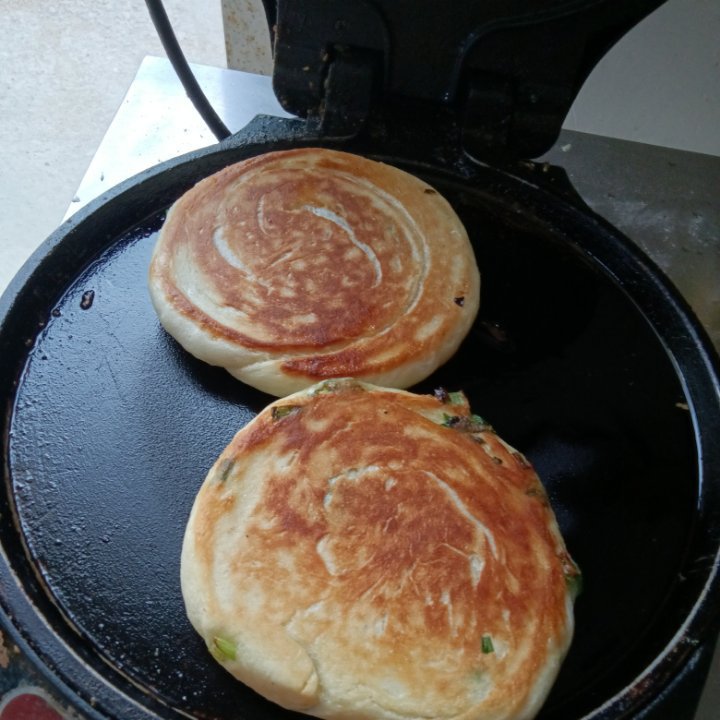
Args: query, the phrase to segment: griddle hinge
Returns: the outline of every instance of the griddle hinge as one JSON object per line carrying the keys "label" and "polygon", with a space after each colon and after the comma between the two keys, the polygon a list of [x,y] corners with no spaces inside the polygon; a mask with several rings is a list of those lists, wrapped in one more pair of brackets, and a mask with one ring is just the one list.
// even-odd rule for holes
{"label": "griddle hinge", "polygon": [[276,22],[273,28],[273,52],[274,56],[273,87],[280,104],[289,112],[308,120],[308,124],[325,136],[351,137],[359,133],[366,123],[383,78],[383,65],[387,52],[387,33],[383,20],[372,6],[358,1],[333,3],[326,0],[279,0],[273,9]]}
{"label": "griddle hinge", "polygon": [[354,136],[362,129],[370,113],[374,94],[373,90],[379,63],[375,52],[363,48],[334,46],[328,54],[328,64],[319,109],[319,129],[323,135],[335,137]]}

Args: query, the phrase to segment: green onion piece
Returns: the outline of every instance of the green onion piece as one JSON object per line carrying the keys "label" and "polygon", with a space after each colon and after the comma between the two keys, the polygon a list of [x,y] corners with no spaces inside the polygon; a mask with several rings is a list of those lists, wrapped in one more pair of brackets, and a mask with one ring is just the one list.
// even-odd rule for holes
{"label": "green onion piece", "polygon": [[483,654],[489,654],[494,652],[494,646],[490,635],[483,635],[481,641],[481,648]]}
{"label": "green onion piece", "polygon": [[442,425],[446,427],[453,427],[459,423],[461,419],[458,415],[450,415],[446,413],[443,413],[443,421]]}
{"label": "green onion piece", "polygon": [[317,386],[313,394],[327,393],[331,393],[343,389],[343,383],[342,379],[330,379],[323,382]]}
{"label": "green onion piece", "polygon": [[580,595],[583,589],[583,578],[581,570],[565,550],[559,556],[561,566],[567,587],[574,601]]}
{"label": "green onion piece", "polygon": [[468,429],[472,432],[476,433],[485,432],[495,433],[493,427],[482,417],[476,414],[471,414],[468,419]]}
{"label": "green onion piece", "polygon": [[284,405],[280,406],[274,406],[272,409],[272,419],[277,420],[287,416],[296,412],[300,410],[300,406],[294,405]]}
{"label": "green onion piece", "polygon": [[574,573],[565,573],[565,578],[566,584],[573,598],[573,600],[580,596],[583,590],[583,577],[581,572],[578,571]]}
{"label": "green onion piece", "polygon": [[234,460],[226,458],[220,464],[218,468],[219,481],[224,483],[227,479],[235,464]]}
{"label": "green onion piece", "polygon": [[448,394],[449,402],[452,404],[456,405],[460,404],[464,404],[465,400],[464,392],[460,391],[455,392],[451,392]]}
{"label": "green onion piece", "polygon": [[237,649],[235,644],[228,639],[218,636],[214,636],[210,650],[214,657],[221,662],[225,660],[235,660],[237,656]]}

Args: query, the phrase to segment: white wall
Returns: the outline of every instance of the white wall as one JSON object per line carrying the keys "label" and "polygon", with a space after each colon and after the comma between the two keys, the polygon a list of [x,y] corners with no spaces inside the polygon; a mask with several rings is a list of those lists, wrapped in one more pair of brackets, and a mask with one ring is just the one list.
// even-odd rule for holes
{"label": "white wall", "polygon": [[565,128],[715,155],[720,155],[720,2],[716,0],[669,0],[626,35],[601,61],[588,79],[566,118]]}

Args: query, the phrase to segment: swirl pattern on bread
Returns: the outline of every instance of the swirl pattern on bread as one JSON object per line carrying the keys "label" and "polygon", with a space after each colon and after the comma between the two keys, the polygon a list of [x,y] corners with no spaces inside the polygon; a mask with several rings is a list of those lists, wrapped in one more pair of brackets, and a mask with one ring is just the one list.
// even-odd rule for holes
{"label": "swirl pattern on bread", "polygon": [[323,383],[272,404],[238,433],[207,475],[192,510],[183,544],[181,578],[188,616],[214,656],[238,679],[279,705],[327,719],[382,720],[425,717],[458,720],[530,718],[537,712],[553,683],[573,633],[573,602],[578,570],[568,554],[543,487],[527,459],[502,441],[484,421],[471,414],[463,395],[425,396],[375,387],[349,379]]}
{"label": "swirl pattern on bread", "polygon": [[447,201],[429,185],[400,169],[355,155],[317,147],[268,153],[234,164],[200,182],[172,205],[159,236],[149,270],[150,295],[163,327],[191,354],[211,364],[221,366],[246,383],[280,397],[327,378],[349,376],[392,387],[408,387],[426,377],[454,353],[475,319],[479,302],[479,273],[465,229]]}

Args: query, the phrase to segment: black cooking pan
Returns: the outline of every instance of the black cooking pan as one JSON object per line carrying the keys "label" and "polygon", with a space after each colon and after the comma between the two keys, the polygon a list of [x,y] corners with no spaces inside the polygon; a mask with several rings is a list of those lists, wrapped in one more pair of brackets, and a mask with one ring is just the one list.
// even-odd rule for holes
{"label": "black cooking pan", "polygon": [[492,421],[502,436],[529,456],[544,480],[569,547],[584,572],[585,589],[577,604],[577,633],[569,655],[540,719],[684,717],[652,705],[707,665],[717,629],[720,498],[720,408],[717,366],[705,334],[666,279],[629,241],[575,199],[557,170],[528,164],[497,168],[469,161],[419,127],[373,139],[333,142],[309,136],[301,121],[259,118],[231,140],[149,170],[94,202],[55,232],[24,266],[0,301],[0,383],[4,472],[0,509],[2,624],[68,702],[89,718],[294,718],[251,692],[215,664],[185,618],[179,583],[179,548],[190,506],[207,470],[229,439],[271,399],[189,356],[160,328],[145,288],[149,257],[168,206],[196,181],[232,162],[261,152],[301,145],[340,147],[397,165],[427,180],[448,198],[467,227],[482,273],[482,304],[476,324],[456,356],[416,390],[465,389],[474,408]]}
{"label": "black cooking pan", "polygon": [[[149,302],[145,281],[149,256],[168,206],[195,182],[230,163],[268,150],[319,144],[356,152],[403,167],[434,185],[453,204],[468,229],[483,277],[481,312],[465,343],[453,359],[416,390],[465,389],[474,407],[534,462],[549,491],[570,550],[585,572],[585,590],[577,605],[577,634],[541,719],[690,718],[716,637],[720,527],[720,407],[717,365],[706,337],[677,293],[634,245],[585,207],[558,169],[527,163],[487,165],[469,160],[460,148],[522,157],[551,141],[560,118],[592,64],[583,49],[603,47],[621,34],[629,17],[648,12],[659,0],[614,3],[584,0],[550,2],[542,38],[526,13],[497,19],[492,3],[469,48],[463,73],[443,45],[436,56],[416,51],[417,32],[426,31],[423,48],[468,25],[423,0],[423,14],[405,1],[386,4],[397,15],[395,32],[377,36],[378,4],[349,3],[353,25],[328,17],[340,4],[305,0],[268,15],[278,31],[275,84],[288,103],[325,114],[315,132],[302,122],[262,119],[215,147],[174,160],[132,179],[74,216],[34,254],[0,300],[0,381],[4,474],[0,505],[0,622],[64,697],[86,717],[125,720],[186,717],[253,720],[292,717],[237,683],[213,662],[185,617],[178,580],[180,544],[190,505],[210,465],[233,434],[271,399],[190,357],[162,331]],[[401,78],[424,97],[418,106],[406,98],[366,125],[361,95],[379,90],[362,69],[377,69],[377,52],[394,58],[383,70],[387,90],[396,90]],[[329,73],[303,43],[330,32],[337,62]],[[513,122],[506,121],[509,87],[496,74],[522,70]],[[433,91],[468,112],[447,122],[448,107],[426,112]],[[347,51],[367,22],[371,52]],[[381,42],[411,40],[412,58]],[[576,10],[583,10],[582,33],[570,32]],[[433,87],[414,65],[431,63]],[[539,39],[542,63],[524,54]],[[475,13],[478,3],[457,3],[452,7]],[[568,84],[564,91],[551,84],[558,77]],[[451,79],[438,82],[441,66]]]}

